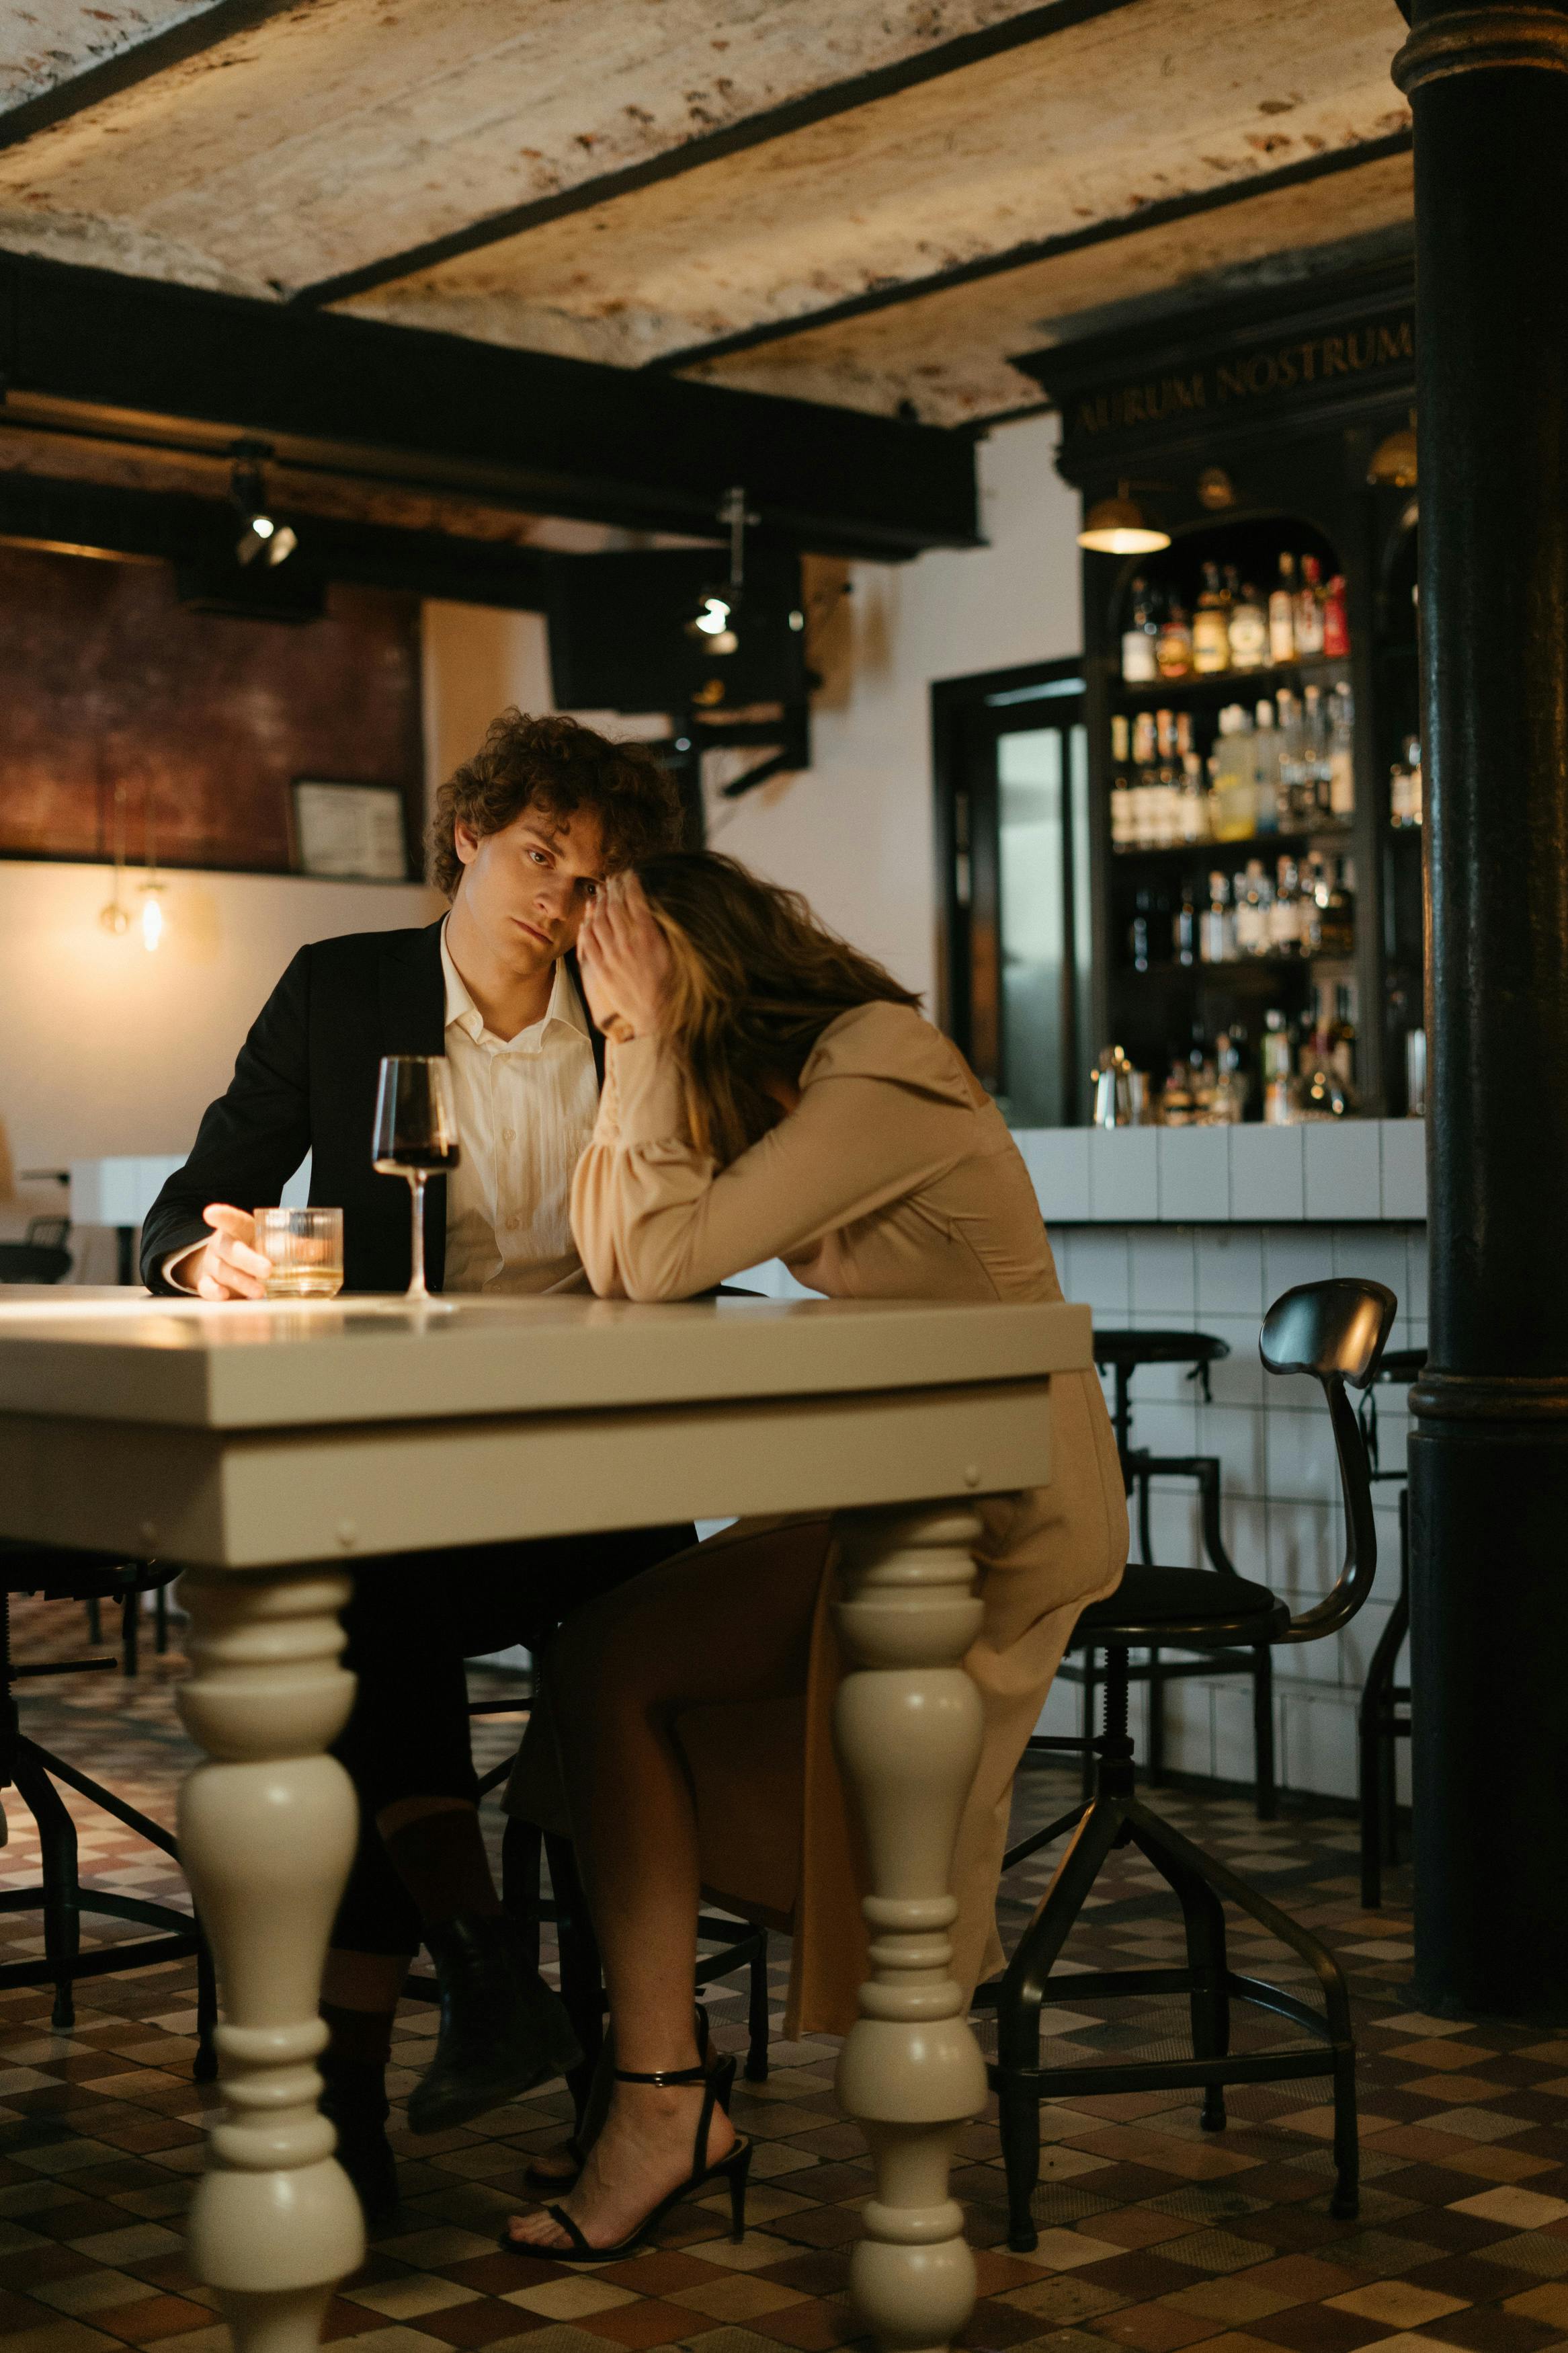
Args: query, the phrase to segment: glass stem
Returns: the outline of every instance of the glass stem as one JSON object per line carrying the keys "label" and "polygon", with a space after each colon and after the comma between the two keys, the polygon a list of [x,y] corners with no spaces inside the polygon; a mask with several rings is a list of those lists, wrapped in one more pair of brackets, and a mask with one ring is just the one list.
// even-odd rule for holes
{"label": "glass stem", "polygon": [[423,1299],[428,1297],[425,1271],[425,1228],[424,1207],[426,1178],[423,1173],[410,1174],[412,1213],[411,1256],[411,1278],[406,1296],[413,1299]]}

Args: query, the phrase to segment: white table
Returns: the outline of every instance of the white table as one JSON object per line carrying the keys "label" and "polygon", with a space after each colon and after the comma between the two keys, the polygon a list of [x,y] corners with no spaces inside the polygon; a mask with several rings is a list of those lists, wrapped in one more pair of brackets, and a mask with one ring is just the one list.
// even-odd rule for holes
{"label": "white table", "polygon": [[193,1671],[178,1694],[183,1720],[206,1755],[181,1794],[181,1852],[215,1948],[225,2014],[217,2036],[226,2103],[190,2221],[191,2256],[247,2353],[307,2353],[332,2289],[363,2252],[359,2210],[317,2107],[320,1968],[355,1839],[353,1794],[327,1749],[352,1702],[338,1619],[354,1559],[394,1551],[786,1509],[842,1513],[841,1624],[850,1662],[837,1712],[839,1749],[867,1830],[873,1974],[839,2064],[839,2097],[869,2139],[879,2184],[853,2263],[853,2288],[870,2327],[900,2353],[944,2346],[968,2318],[975,2275],[947,2176],[957,2133],[984,2102],[984,2066],[948,1972],[952,1845],[979,1751],[979,1698],[958,1663],[976,1628],[971,1498],[1049,1481],[1048,1375],[1090,1363],[1089,1314],[1080,1307],[723,1301],[644,1307],[584,1299],[440,1303],[425,1312],[388,1300],[212,1307],[113,1292],[0,1292],[0,1535],[179,1559]]}

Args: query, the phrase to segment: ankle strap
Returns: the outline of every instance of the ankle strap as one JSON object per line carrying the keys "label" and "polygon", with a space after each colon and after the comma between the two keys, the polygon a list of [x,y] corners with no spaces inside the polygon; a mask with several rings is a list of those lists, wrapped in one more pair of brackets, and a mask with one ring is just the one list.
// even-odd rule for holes
{"label": "ankle strap", "polygon": [[637,2072],[616,2068],[613,2078],[618,2082],[660,2086],[686,2086],[701,2084],[710,2081],[710,2069],[701,2063],[683,2069]]}

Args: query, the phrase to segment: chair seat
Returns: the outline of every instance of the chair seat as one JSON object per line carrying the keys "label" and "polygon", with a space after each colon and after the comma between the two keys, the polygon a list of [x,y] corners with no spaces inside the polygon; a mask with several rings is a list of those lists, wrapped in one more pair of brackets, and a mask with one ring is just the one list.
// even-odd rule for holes
{"label": "chair seat", "polygon": [[1085,1609],[1073,1633],[1073,1648],[1159,1645],[1200,1649],[1235,1643],[1258,1643],[1279,1639],[1289,1624],[1289,1605],[1268,1588],[1239,1578],[1203,1569],[1129,1564],[1118,1590]]}
{"label": "chair seat", "polygon": [[1191,1330],[1171,1329],[1135,1330],[1096,1326],[1092,1336],[1095,1365],[1102,1368],[1132,1368],[1160,1363],[1205,1364],[1219,1361],[1230,1354],[1228,1344],[1218,1336]]}

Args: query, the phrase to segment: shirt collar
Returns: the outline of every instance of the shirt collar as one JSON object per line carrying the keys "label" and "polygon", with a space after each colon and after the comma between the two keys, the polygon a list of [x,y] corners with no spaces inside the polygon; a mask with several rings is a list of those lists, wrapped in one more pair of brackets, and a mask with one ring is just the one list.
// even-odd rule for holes
{"label": "shirt collar", "polygon": [[[516,1044],[525,1039],[539,1042],[553,1022],[589,1039],[590,1034],[586,1018],[563,958],[556,962],[551,997],[542,1018],[510,1040],[494,1040],[501,1044]],[[474,1042],[491,1036],[449,952],[446,924],[443,921],[441,934],[441,958],[445,992],[444,1028],[458,1028]]]}

